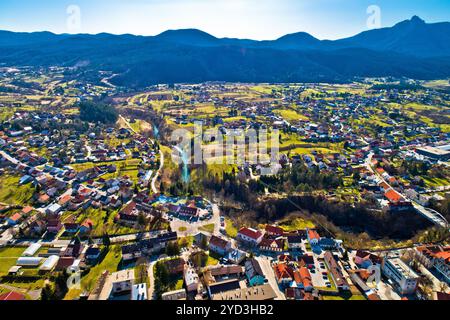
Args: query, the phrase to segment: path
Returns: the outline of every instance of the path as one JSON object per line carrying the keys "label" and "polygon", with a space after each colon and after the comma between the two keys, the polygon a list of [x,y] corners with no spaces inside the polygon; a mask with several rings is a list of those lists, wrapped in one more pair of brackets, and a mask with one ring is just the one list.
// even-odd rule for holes
{"label": "path", "polygon": [[164,164],[164,154],[161,149],[159,150],[160,156],[160,165],[158,170],[155,174],[151,182],[151,186],[152,190],[154,193],[158,193],[158,189],[156,187],[156,183],[157,179],[161,174]]}

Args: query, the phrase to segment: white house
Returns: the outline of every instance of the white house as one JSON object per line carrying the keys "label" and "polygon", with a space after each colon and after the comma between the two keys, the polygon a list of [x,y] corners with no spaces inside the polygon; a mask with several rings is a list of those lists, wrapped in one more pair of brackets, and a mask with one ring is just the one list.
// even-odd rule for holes
{"label": "white house", "polygon": [[263,237],[263,233],[258,230],[252,229],[254,228],[248,228],[244,227],[239,230],[239,231],[237,235],[237,239],[242,241],[256,246],[260,243]]}

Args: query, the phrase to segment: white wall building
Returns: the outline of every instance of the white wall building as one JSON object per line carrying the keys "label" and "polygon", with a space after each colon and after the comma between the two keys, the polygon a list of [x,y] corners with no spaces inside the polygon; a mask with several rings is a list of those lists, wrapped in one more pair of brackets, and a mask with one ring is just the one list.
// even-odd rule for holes
{"label": "white wall building", "polygon": [[383,265],[382,270],[385,275],[395,283],[401,294],[410,294],[415,292],[417,288],[417,284],[419,276],[406,264],[398,257],[385,258]]}

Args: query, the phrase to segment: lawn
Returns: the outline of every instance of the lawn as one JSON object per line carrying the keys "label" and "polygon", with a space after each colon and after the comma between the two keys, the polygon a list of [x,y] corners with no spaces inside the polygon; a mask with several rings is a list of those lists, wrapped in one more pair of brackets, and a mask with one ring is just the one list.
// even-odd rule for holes
{"label": "lawn", "polygon": [[232,220],[231,219],[226,217],[225,220],[225,230],[229,237],[235,238],[237,236],[238,230],[234,225]]}
{"label": "lawn", "polygon": [[136,230],[132,228],[124,226],[113,221],[118,212],[118,210],[107,211],[101,208],[89,208],[89,209],[81,211],[81,214],[78,215],[77,220],[78,223],[82,223],[84,220],[88,219],[92,220],[94,227],[91,235],[95,237],[102,236],[106,232],[110,235],[121,235],[136,232]]}
{"label": "lawn", "polygon": [[206,225],[205,225],[199,228],[200,230],[205,231],[211,233],[215,232],[214,231],[214,229],[215,225],[213,224],[208,224]]}
{"label": "lawn", "polygon": [[66,295],[65,300],[70,300],[79,296],[82,291],[90,291],[94,289],[96,282],[102,273],[107,270],[111,273],[115,272],[119,269],[121,260],[121,246],[117,245],[112,245],[114,246],[110,246],[108,251],[101,262],[92,268],[90,270],[86,275],[82,277],[81,282],[81,289],[71,289]]}
{"label": "lawn", "polygon": [[208,255],[208,260],[207,258],[206,266],[213,266],[219,264],[219,260],[217,258],[210,255]]}
{"label": "lawn", "polygon": [[277,109],[279,110],[275,110],[274,113],[279,115],[285,120],[289,122],[292,121],[305,120],[308,118],[302,115],[293,110],[287,109]]}
{"label": "lawn", "polygon": [[0,177],[0,201],[8,204],[17,205],[23,205],[28,204],[32,197],[34,192],[34,188],[31,184],[23,185],[19,185],[20,176],[16,175],[9,175],[7,174]]}
{"label": "lawn", "polygon": [[11,267],[16,265],[17,260],[22,254],[25,250],[27,248],[21,247],[7,247],[9,248],[4,248],[0,249],[0,276],[2,276],[7,275],[9,270]]}
{"label": "lawn", "polygon": [[299,217],[291,219],[281,221],[279,224],[280,227],[287,232],[288,232],[305,229],[308,228],[313,228],[316,226],[311,222]]}

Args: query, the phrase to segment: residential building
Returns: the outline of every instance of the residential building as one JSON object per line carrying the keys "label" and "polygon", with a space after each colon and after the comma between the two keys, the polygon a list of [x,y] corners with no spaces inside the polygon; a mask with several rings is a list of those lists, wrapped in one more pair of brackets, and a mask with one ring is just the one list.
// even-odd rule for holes
{"label": "residential building", "polygon": [[210,239],[209,244],[209,249],[214,252],[218,254],[223,256],[224,255],[231,249],[231,242],[213,235]]}
{"label": "residential building", "polygon": [[254,258],[249,258],[245,263],[245,273],[250,286],[255,286],[264,284],[266,279],[261,267],[258,261]]}
{"label": "residential building", "polygon": [[349,290],[350,288],[348,283],[344,276],[340,267],[335,259],[333,255],[330,251],[326,251],[324,255],[324,260],[330,272],[330,274],[337,288],[341,290]]}
{"label": "residential building", "polygon": [[244,242],[255,246],[259,244],[263,238],[263,234],[258,230],[252,229],[254,228],[248,228],[244,227],[239,230],[239,231],[237,235],[237,239]]}
{"label": "residential building", "polygon": [[401,294],[410,294],[416,292],[419,277],[407,264],[397,257],[389,257],[384,259],[382,266],[382,270],[385,275],[394,282],[395,285],[398,289]]}

